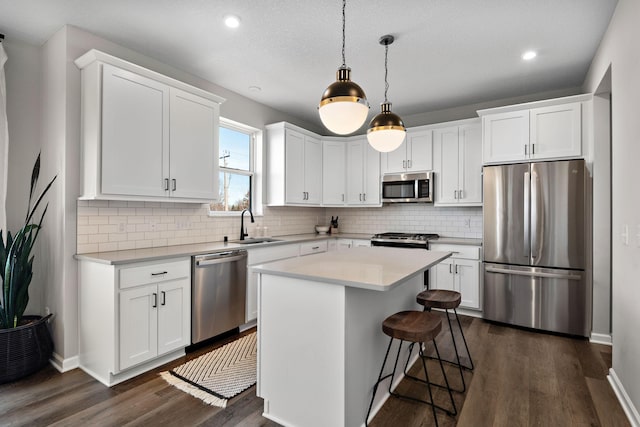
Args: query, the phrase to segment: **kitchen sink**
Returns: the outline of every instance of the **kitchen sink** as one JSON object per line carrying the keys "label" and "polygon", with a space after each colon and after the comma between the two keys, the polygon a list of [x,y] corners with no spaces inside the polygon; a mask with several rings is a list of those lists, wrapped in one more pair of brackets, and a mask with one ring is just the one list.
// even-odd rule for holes
{"label": "kitchen sink", "polygon": [[239,240],[233,241],[233,243],[242,244],[254,244],[261,243],[276,242],[281,241],[281,239],[267,238],[247,238],[249,239]]}

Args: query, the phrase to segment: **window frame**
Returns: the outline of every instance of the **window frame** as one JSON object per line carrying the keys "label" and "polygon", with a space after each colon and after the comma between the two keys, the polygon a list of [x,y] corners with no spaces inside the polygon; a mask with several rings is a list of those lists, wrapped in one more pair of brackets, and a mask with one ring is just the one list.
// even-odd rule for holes
{"label": "window frame", "polygon": [[[225,128],[249,135],[249,170],[230,168],[226,168],[219,165],[221,150],[219,145],[216,159],[218,163],[216,166],[218,174],[225,171],[232,174],[247,176],[249,177],[250,194],[250,208],[255,217],[262,215],[262,171],[262,130],[228,119],[221,117],[219,119],[219,128]],[[239,216],[242,211],[220,211],[212,210],[209,204],[208,216]]]}

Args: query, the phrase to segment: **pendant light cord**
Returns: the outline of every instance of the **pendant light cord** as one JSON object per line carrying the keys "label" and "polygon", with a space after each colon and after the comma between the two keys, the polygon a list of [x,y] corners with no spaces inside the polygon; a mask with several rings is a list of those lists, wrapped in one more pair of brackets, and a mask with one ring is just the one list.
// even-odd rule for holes
{"label": "pendant light cord", "polygon": [[342,68],[346,68],[345,49],[345,45],[346,33],[345,29],[346,25],[346,15],[345,11],[346,7],[346,0],[343,0],[342,15]]}
{"label": "pendant light cord", "polygon": [[384,98],[384,102],[387,103],[388,102],[387,98],[387,94],[389,86],[388,81],[388,44],[385,44],[385,85]]}

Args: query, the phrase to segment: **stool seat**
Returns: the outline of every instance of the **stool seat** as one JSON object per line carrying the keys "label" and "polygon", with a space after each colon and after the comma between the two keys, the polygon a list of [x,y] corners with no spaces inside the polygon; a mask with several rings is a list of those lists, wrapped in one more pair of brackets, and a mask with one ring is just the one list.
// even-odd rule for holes
{"label": "stool seat", "polygon": [[423,311],[401,311],[390,316],[383,321],[382,328],[384,333],[392,338],[398,339],[411,342],[420,343],[431,341],[438,335],[442,328],[442,323],[440,318],[432,313]]}
{"label": "stool seat", "polygon": [[458,292],[449,290],[433,289],[429,289],[417,294],[416,301],[427,308],[450,309],[457,308],[461,302],[461,294]]}

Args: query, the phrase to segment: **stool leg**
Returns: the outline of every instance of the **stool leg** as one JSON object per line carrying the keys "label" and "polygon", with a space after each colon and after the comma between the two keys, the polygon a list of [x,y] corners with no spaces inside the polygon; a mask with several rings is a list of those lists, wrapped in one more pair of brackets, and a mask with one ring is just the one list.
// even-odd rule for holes
{"label": "stool leg", "polygon": [[[448,323],[453,344],[456,357],[457,363],[459,370],[463,387],[462,390],[463,394],[466,390],[466,384],[464,378],[462,367],[460,360],[456,342],[454,334],[448,309],[445,310]],[[457,312],[456,317],[457,319]]]}
{"label": "stool leg", "polygon": [[[438,427],[438,422],[436,410],[436,405],[435,405],[432,393],[430,380],[429,379],[428,373],[424,356],[422,348],[422,343],[418,343],[419,345],[419,355],[422,362],[423,368],[425,374],[426,382],[432,409],[432,411],[435,422],[436,427]],[[435,345],[435,339],[434,342]]]}
{"label": "stool leg", "polygon": [[474,366],[472,358],[470,354],[468,346],[465,337],[456,309],[454,307],[454,311],[456,318],[462,337],[465,347],[468,356],[471,364],[471,367],[464,367],[471,370],[475,369],[474,368]]}
{"label": "stool leg", "polygon": [[[447,411],[449,414],[454,416],[457,415],[457,409],[453,397],[451,388],[448,381],[440,355],[436,342],[434,337],[433,342],[434,346],[439,362],[446,386],[451,402],[453,408],[453,412]],[[422,358],[423,362],[424,364],[424,358]]]}
{"label": "stool leg", "polygon": [[374,385],[373,392],[370,404],[366,415],[365,422],[365,426],[368,426],[369,417],[377,390],[378,386],[382,379],[382,376],[391,347],[394,338],[390,338],[389,343],[381,368],[378,379]]}

